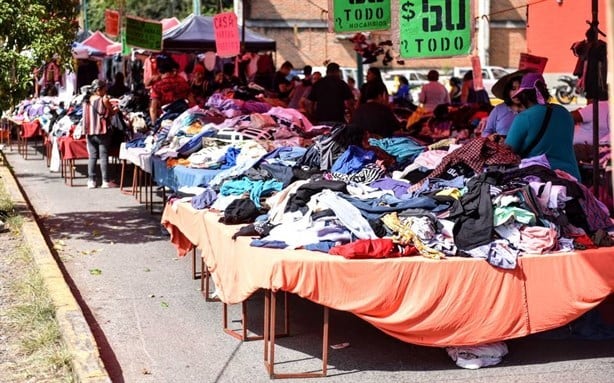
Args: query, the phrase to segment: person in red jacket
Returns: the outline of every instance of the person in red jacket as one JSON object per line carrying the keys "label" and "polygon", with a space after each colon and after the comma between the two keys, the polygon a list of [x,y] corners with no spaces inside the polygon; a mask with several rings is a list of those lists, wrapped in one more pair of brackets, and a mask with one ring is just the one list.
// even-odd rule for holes
{"label": "person in red jacket", "polygon": [[151,87],[150,95],[151,101],[149,110],[152,123],[155,122],[161,113],[161,107],[181,99],[186,99],[189,105],[194,105],[195,101],[192,95],[190,86],[186,79],[181,76],[177,73],[178,66],[176,62],[169,57],[164,55],[159,55],[156,59],[158,72],[160,73],[160,79],[154,83]]}

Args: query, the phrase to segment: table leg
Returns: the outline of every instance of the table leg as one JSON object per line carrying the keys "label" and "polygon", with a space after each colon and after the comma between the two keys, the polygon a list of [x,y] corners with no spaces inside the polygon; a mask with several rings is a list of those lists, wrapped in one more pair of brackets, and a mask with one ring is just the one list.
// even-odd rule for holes
{"label": "table leg", "polygon": [[202,278],[202,268],[200,274],[199,271],[198,273],[196,268],[197,248],[194,246],[191,252],[192,258],[192,279],[195,280],[201,278]]}
{"label": "table leg", "polygon": [[148,209],[149,209],[150,199],[150,191],[149,189],[151,185],[151,176],[149,173],[145,172],[145,208]]}
{"label": "table leg", "polygon": [[207,302],[218,302],[221,300],[217,297],[213,298],[211,297],[210,284],[211,278],[211,274],[207,268],[205,263],[204,258],[201,257],[201,293]]}
{"label": "table leg", "polygon": [[69,160],[65,159],[62,159],[62,176],[64,179],[65,184],[69,183],[68,182],[69,174]]}
{"label": "table leg", "polygon": [[309,378],[310,377],[323,377],[327,376],[328,353],[329,339],[329,307],[323,306],[323,328],[322,351],[322,371],[314,373],[310,372],[300,373],[275,373],[274,369],[275,361],[276,316],[276,298],[275,293],[270,293],[270,299],[265,299],[265,326],[264,349],[264,361],[265,367],[271,379]]}
{"label": "table leg", "polygon": [[69,161],[69,165],[70,169],[69,168],[70,185],[72,188],[73,184],[73,180],[75,176],[75,164],[74,159],[70,159]]}
{"label": "table leg", "polygon": [[153,191],[155,183],[155,173],[153,164],[152,163],[151,170],[151,177],[150,200],[151,201],[150,206],[150,214],[153,214],[153,203],[154,205],[153,198]]}
{"label": "table leg", "polygon": [[51,166],[50,165],[51,158],[52,152],[52,141],[48,139],[49,136],[47,136],[47,139],[45,141],[46,162],[47,167]]}
{"label": "table leg", "polygon": [[223,328],[224,332],[230,335],[239,340],[244,341],[260,340],[265,338],[261,335],[256,335],[252,336],[248,335],[247,326],[248,317],[247,306],[247,301],[243,301],[241,304],[241,320],[242,328],[240,332],[229,328],[228,325],[228,304],[223,303]]}
{"label": "table leg", "polygon": [[139,170],[137,170],[138,176],[138,197],[139,203],[143,203],[143,189],[144,177],[144,173],[141,168],[137,167],[135,167]]}
{"label": "table leg", "polygon": [[128,162],[124,159],[122,159],[122,162],[120,174],[119,188],[120,192],[124,192],[123,188],[125,172],[126,162]]}
{"label": "table leg", "polygon": [[133,170],[132,183],[132,187],[131,192],[132,196],[136,199],[136,195],[138,180],[138,167],[136,166],[134,166]]}

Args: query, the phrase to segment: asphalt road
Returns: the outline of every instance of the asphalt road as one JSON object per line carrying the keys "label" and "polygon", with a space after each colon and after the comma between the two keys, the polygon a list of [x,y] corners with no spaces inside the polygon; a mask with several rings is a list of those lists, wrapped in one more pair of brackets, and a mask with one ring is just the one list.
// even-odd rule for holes
{"label": "asphalt road", "polygon": [[[269,380],[263,364],[263,341],[240,342],[222,331],[222,303],[206,302],[199,292],[200,281],[191,279],[191,258],[178,258],[167,236],[161,234],[159,215],[151,215],[131,196],[120,193],[118,189],[86,189],[86,160],[78,161],[76,187],[66,186],[58,174],[49,172],[41,158],[32,156],[26,161],[14,150],[5,150],[7,158],[55,246],[74,292],[80,301],[96,337],[103,360],[114,382],[265,382]],[[331,311],[330,344],[349,343],[349,347],[330,351],[328,377],[308,380],[314,382],[572,382],[614,383],[614,341],[558,340],[539,335],[508,341],[509,353],[499,366],[467,371],[456,366],[443,349],[415,346],[391,338],[350,314]],[[294,296],[291,300],[291,337],[278,339],[276,352],[277,372],[316,371],[320,368],[322,308]],[[257,294],[248,301],[249,329],[255,333],[262,333],[262,296]],[[240,305],[231,306],[231,327],[240,327]]]}

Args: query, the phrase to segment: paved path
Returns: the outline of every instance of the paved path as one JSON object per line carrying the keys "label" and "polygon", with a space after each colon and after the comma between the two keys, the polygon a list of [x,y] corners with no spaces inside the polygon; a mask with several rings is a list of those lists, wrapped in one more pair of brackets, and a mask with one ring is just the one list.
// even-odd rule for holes
{"label": "paved path", "polygon": [[[222,332],[222,304],[204,301],[199,291],[199,282],[191,279],[190,258],[178,258],[167,237],[161,234],[159,216],[151,215],[130,196],[120,193],[118,189],[86,189],[85,178],[77,179],[74,187],[66,186],[58,174],[48,172],[44,161],[31,156],[26,161],[14,151],[5,150],[6,156],[56,248],[71,285],[82,305],[99,345],[101,357],[114,382],[265,382],[269,380],[262,364],[262,341],[240,342]],[[349,342],[351,346],[340,350],[330,350],[329,378],[308,380],[318,382],[614,382],[614,342],[547,340],[535,337],[509,341],[510,353],[500,366],[473,371],[458,369],[442,349],[413,346],[389,337],[349,314],[332,311],[331,316],[331,344]],[[321,308],[293,297],[291,322],[293,336],[279,340],[276,356],[283,362],[276,369],[281,372],[319,369]],[[248,304],[251,321],[249,328],[261,332],[262,298],[256,295]],[[78,176],[83,177],[86,161],[77,161]],[[239,318],[239,306],[231,307],[233,320]]]}

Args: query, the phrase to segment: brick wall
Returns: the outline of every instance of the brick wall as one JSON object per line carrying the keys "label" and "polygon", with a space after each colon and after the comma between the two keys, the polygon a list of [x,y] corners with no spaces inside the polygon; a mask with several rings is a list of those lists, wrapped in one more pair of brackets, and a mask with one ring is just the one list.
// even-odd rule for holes
{"label": "brick wall", "polygon": [[309,2],[305,0],[251,0],[249,7],[245,9],[249,12],[247,17],[250,19],[317,19],[326,18],[328,14],[321,12],[328,9],[328,0],[312,0]]}
{"label": "brick wall", "polygon": [[298,28],[296,35],[292,29],[268,28],[250,28],[277,41],[277,66],[287,60],[293,63],[296,68],[300,68],[305,65],[318,66],[324,66],[324,61],[327,59],[338,63],[342,66],[356,66],[355,52],[351,43],[346,40],[339,40],[336,34],[332,33],[328,33],[320,29]]}
{"label": "brick wall", "polygon": [[[298,68],[308,64],[314,66],[322,66],[325,60],[335,61],[342,66],[356,67],[356,56],[349,41],[337,38],[336,34],[327,33],[325,29],[315,28],[297,28],[296,32],[292,29],[292,21],[307,20],[320,21],[327,20],[328,14],[322,10],[328,10],[328,0],[252,0],[246,10],[248,20],[286,20],[291,26],[290,28],[250,28],[277,41],[277,65],[288,59]],[[491,28],[490,41],[490,64],[507,67],[517,67],[520,52],[526,52],[526,34],[524,29],[511,28]],[[526,4],[526,0],[491,0],[491,20],[499,21],[526,21],[526,7],[512,9]],[[471,66],[469,56],[440,59],[419,59],[405,60],[405,66],[399,66],[393,62],[389,68],[451,68],[455,66]],[[392,38],[381,33],[381,40]],[[399,5],[393,2],[393,15],[395,15],[394,9]],[[381,61],[371,65],[382,66]]]}
{"label": "brick wall", "polygon": [[505,20],[526,21],[526,9],[525,5],[527,4],[527,0],[491,0],[490,5],[490,19],[498,21]]}
{"label": "brick wall", "polygon": [[522,53],[527,52],[526,35],[526,30],[522,29],[491,29],[490,34],[490,48],[489,52],[491,65],[517,68],[521,52]]}

